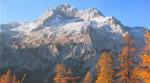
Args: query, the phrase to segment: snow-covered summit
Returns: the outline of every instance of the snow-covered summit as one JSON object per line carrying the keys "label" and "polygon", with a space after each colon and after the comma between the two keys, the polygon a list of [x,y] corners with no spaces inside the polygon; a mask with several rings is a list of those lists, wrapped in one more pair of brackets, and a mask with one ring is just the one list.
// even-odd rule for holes
{"label": "snow-covered summit", "polygon": [[[116,34],[116,33],[121,35],[125,33],[124,32],[128,31],[129,29],[124,26],[121,22],[114,17],[112,16],[104,16],[99,10],[95,8],[91,8],[83,10],[79,10],[72,6],[68,4],[61,4],[52,9],[48,9],[45,13],[34,21],[33,22],[25,23],[13,23],[9,24],[1,25],[0,31],[2,32],[4,29],[2,28],[6,28],[5,29],[18,32],[22,34],[30,35],[30,33],[42,30],[47,30],[47,31],[55,29],[56,31],[60,31],[57,33],[61,33],[65,30],[68,30],[68,32],[72,32],[74,26],[77,29],[73,31],[78,31],[83,29],[80,29],[80,28],[89,26],[93,28],[98,29],[104,32],[108,32]],[[67,25],[69,25],[69,29],[68,27]],[[136,34],[135,32],[134,34]],[[63,27],[65,28],[62,28]]]}
{"label": "snow-covered summit", "polygon": [[79,10],[75,8],[68,4],[62,4],[58,6],[57,5],[54,9],[50,9],[45,12],[42,16],[37,19],[34,23],[38,25],[47,25],[45,26],[53,25],[66,24],[64,23],[73,22],[88,21],[93,18],[100,17],[104,17],[104,16],[100,11],[95,8],[91,8],[83,10]]}
{"label": "snow-covered summit", "polygon": [[[36,21],[25,23],[16,23],[6,24],[0,25],[0,48],[2,52],[1,54],[2,58],[2,65],[5,65],[9,67],[20,67],[16,69],[24,69],[22,68],[33,70],[31,69],[35,69],[42,68],[43,69],[47,67],[51,64],[59,63],[59,62],[67,60],[69,58],[75,59],[80,61],[84,61],[93,64],[91,63],[95,61],[95,57],[100,54],[101,50],[106,49],[111,49],[112,51],[117,49],[119,51],[123,44],[122,38],[125,33],[128,32],[132,35],[134,40],[136,41],[135,45],[139,48],[142,48],[144,45],[144,30],[148,30],[141,27],[137,28],[133,28],[124,26],[121,22],[114,17],[112,16],[104,16],[98,9],[92,8],[87,9],[83,10],[79,10],[67,4],[63,4],[51,9],[47,10],[44,14],[35,20]],[[4,57],[6,56],[10,58],[8,58]],[[48,63],[46,62],[50,62],[50,64]],[[14,63],[11,62],[13,61]]]}

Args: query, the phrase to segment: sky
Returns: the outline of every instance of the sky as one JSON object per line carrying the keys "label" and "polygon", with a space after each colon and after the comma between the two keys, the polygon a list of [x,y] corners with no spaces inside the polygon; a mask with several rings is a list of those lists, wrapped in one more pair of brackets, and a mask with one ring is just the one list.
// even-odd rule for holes
{"label": "sky", "polygon": [[113,16],[115,17],[123,23],[124,25],[132,27],[137,26],[144,26],[150,28],[150,0],[0,0],[0,24],[8,23],[11,22],[15,21],[20,22],[24,22],[28,21],[30,22],[34,20],[43,14],[47,9],[51,9],[60,4],[67,3],[71,5],[76,8],[80,9],[95,8],[99,9],[105,16]]}

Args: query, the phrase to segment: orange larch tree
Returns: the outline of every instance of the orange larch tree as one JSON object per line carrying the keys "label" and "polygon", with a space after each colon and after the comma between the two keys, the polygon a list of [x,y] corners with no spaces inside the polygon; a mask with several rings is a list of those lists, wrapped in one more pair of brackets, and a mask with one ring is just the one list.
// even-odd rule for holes
{"label": "orange larch tree", "polygon": [[67,79],[65,79],[66,75],[67,71],[66,73],[67,70],[63,64],[59,64],[55,66],[57,67],[55,69],[56,75],[54,79],[54,83],[67,83]]}
{"label": "orange larch tree", "polygon": [[92,81],[91,72],[89,70],[86,74],[82,83],[92,83]]}
{"label": "orange larch tree", "polygon": [[11,70],[8,70],[7,72],[0,77],[0,83],[21,83],[20,80],[17,80],[15,75],[12,74]]}
{"label": "orange larch tree", "polygon": [[136,81],[137,81],[136,76],[134,76],[133,71],[135,69],[134,65],[135,67],[136,63],[133,59],[135,56],[135,54],[134,54],[136,50],[133,46],[133,42],[134,44],[132,37],[128,34],[130,33],[126,33],[124,36],[124,38],[123,38],[125,43],[123,48],[122,49],[121,53],[119,55],[119,60],[120,64],[117,68],[119,71],[116,75],[118,79],[117,78],[117,82],[126,83],[132,83]]}
{"label": "orange larch tree", "polygon": [[97,65],[97,70],[98,68],[97,73],[98,73],[97,76],[96,83],[114,83],[115,72],[114,69],[114,63],[113,58],[111,53],[106,51],[107,52],[103,52],[102,55],[101,55]]}
{"label": "orange larch tree", "polygon": [[76,83],[76,81],[80,78],[78,77],[74,77],[72,72],[71,68],[67,68],[62,64],[58,64],[57,66],[56,64],[55,72],[56,74],[54,79],[54,83]]}
{"label": "orange larch tree", "polygon": [[146,45],[141,55],[140,56],[141,60],[142,60],[136,68],[134,72],[136,75],[146,83],[150,83],[150,33],[148,30],[145,35],[145,37]]}

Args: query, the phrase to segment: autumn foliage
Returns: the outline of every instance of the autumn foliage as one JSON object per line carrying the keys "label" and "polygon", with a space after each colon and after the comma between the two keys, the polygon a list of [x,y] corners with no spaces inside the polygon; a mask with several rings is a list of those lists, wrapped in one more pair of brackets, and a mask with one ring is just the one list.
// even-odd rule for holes
{"label": "autumn foliage", "polygon": [[146,45],[144,49],[142,54],[140,56],[141,60],[142,60],[136,68],[134,72],[138,77],[144,81],[144,83],[150,83],[150,32],[146,32],[145,37]]}
{"label": "autumn foliage", "polygon": [[[137,57],[139,56],[135,56],[139,54],[135,52],[139,49],[134,48],[134,42],[131,35],[127,33],[123,36],[124,44],[122,48],[120,53],[118,55],[118,63],[116,68],[115,65],[117,64],[114,64],[114,58],[111,51],[110,50],[106,50],[102,52],[97,62],[96,63],[96,67],[94,73],[89,70],[85,71],[86,73],[80,77],[74,76],[73,69],[67,67],[63,64],[57,64],[55,68],[55,75],[54,79],[51,79],[55,82],[53,83],[150,83],[150,32],[146,32],[145,36],[145,40],[146,44],[142,51],[139,55],[141,56]],[[10,69],[7,72],[3,74],[0,78],[0,83],[23,83],[25,76],[23,77],[22,81],[18,80],[15,75],[14,76]],[[135,58],[140,58],[139,63],[135,62]],[[117,56],[117,55],[118,54],[114,55]],[[92,77],[93,76],[95,77]],[[81,79],[82,78],[84,79]]]}
{"label": "autumn foliage", "polygon": [[54,83],[76,83],[77,79],[79,79],[79,77],[74,77],[71,69],[70,68],[66,68],[63,64],[58,64],[55,69],[55,73],[56,73],[54,80]]}
{"label": "autumn foliage", "polygon": [[102,55],[101,55],[97,65],[98,67],[98,74],[97,78],[96,83],[113,83],[115,74],[114,68],[114,64],[112,56],[110,52],[103,52]]}
{"label": "autumn foliage", "polygon": [[122,49],[121,53],[119,55],[119,59],[120,65],[117,67],[119,71],[116,75],[118,77],[117,81],[123,83],[133,83],[137,80],[136,77],[137,76],[134,76],[133,72],[135,67],[134,66],[136,65],[136,61],[135,63],[133,58],[135,57],[134,51],[135,53],[136,49],[133,47],[133,43],[134,43],[132,38],[127,32],[124,37],[124,41],[125,43],[123,48]]}
{"label": "autumn foliage", "polygon": [[92,83],[92,81],[91,72],[89,72],[91,71],[87,72],[87,74],[86,74],[84,79],[82,83]]}
{"label": "autumn foliage", "polygon": [[11,70],[9,70],[4,74],[2,75],[0,79],[0,83],[21,83],[20,80],[17,80],[15,75],[12,74]]}

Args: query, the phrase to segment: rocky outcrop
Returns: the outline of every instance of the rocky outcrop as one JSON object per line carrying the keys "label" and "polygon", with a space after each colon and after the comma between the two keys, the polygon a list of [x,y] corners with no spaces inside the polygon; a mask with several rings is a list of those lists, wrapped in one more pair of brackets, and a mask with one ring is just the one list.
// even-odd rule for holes
{"label": "rocky outcrop", "polygon": [[[0,28],[0,49],[1,63],[0,69],[4,69],[11,68],[16,72],[28,73],[30,75],[34,73],[35,79],[37,75],[42,76],[43,80],[33,81],[38,83],[48,82],[47,78],[52,78],[54,74],[54,68],[57,63],[64,63],[68,66],[75,68],[79,67],[79,69],[76,69],[75,72],[81,72],[78,75],[82,76],[87,68],[92,67],[99,56],[101,51],[105,49],[110,49],[113,53],[115,49],[119,52],[123,44],[122,38],[125,33],[128,32],[132,35],[134,40],[136,41],[135,46],[139,48],[143,48],[144,44],[144,30],[149,30],[143,27],[135,28],[131,28],[125,26],[119,21],[113,17],[108,17],[104,16],[101,12],[94,8],[89,9],[85,10],[78,10],[67,4],[65,4],[57,7],[52,10],[47,11],[40,17],[33,22],[29,23],[16,23],[1,25]],[[26,83],[34,83],[30,81]],[[32,71],[36,71],[40,73],[33,72]],[[43,75],[40,74],[43,73]],[[28,76],[31,77],[33,76]]]}

